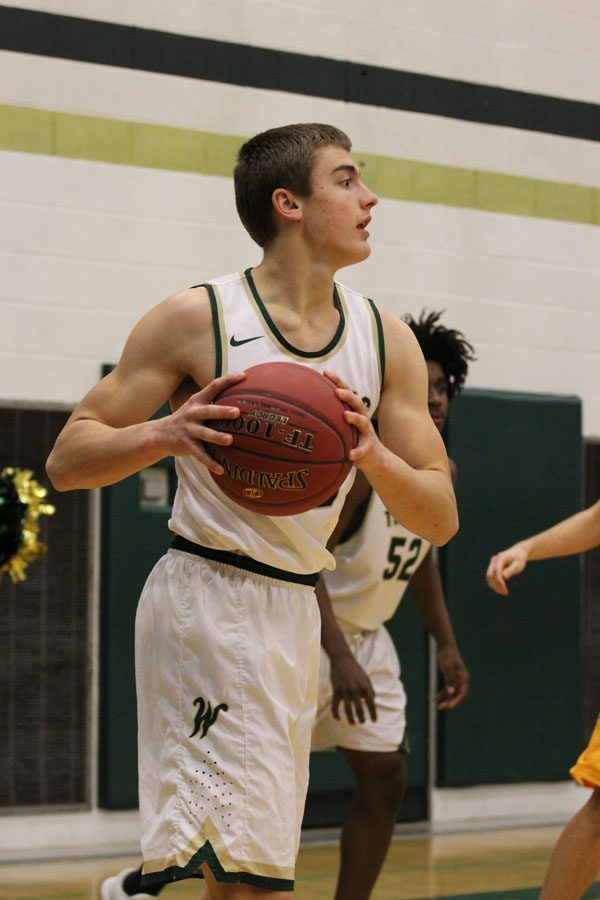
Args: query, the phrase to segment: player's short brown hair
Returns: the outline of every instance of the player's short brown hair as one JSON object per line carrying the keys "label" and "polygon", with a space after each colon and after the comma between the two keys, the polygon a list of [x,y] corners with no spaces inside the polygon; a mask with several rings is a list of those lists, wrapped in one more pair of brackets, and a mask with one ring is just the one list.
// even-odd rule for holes
{"label": "player's short brown hair", "polygon": [[315,153],[319,148],[332,145],[341,147],[349,152],[352,143],[346,134],[334,126],[316,123],[303,123],[277,127],[258,134],[243,144],[238,153],[234,176],[236,206],[243,225],[256,243],[264,249],[273,239],[277,233],[272,201],[273,192],[278,188],[285,188],[305,197],[311,194],[311,177]]}

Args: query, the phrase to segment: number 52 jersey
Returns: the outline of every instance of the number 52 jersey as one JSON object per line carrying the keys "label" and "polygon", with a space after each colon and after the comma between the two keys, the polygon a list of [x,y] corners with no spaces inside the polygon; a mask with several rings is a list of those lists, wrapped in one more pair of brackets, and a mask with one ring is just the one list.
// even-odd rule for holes
{"label": "number 52 jersey", "polygon": [[411,577],[421,563],[430,547],[430,543],[410,532],[394,520],[375,491],[372,491],[362,524],[350,538],[335,548],[336,569],[323,573],[335,616],[353,629],[374,630],[393,616],[405,592]]}

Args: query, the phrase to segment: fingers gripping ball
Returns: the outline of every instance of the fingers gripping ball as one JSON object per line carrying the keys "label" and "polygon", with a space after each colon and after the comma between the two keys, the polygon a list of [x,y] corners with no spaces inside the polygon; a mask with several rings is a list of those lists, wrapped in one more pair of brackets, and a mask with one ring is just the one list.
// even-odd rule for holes
{"label": "fingers gripping ball", "polygon": [[333,496],[350,471],[349,451],[356,446],[358,437],[355,427],[346,422],[343,411],[348,408],[337,396],[333,383],[319,372],[299,364],[274,362],[247,368],[245,380],[224,390],[213,403],[239,407],[241,416],[234,420],[219,420],[212,426],[217,430],[234,435],[230,446],[207,445],[208,450],[225,470],[223,475],[213,475],[215,482],[230,499],[251,511],[274,516],[295,515],[319,506]]}

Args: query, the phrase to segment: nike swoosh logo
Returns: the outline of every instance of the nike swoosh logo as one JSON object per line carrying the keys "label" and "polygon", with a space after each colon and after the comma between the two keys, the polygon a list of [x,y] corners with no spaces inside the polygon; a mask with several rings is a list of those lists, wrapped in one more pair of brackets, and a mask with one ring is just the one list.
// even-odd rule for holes
{"label": "nike swoosh logo", "polygon": [[230,346],[235,347],[240,346],[249,342],[254,341],[263,337],[263,335],[261,335],[244,339],[238,340],[232,335],[230,342]]}

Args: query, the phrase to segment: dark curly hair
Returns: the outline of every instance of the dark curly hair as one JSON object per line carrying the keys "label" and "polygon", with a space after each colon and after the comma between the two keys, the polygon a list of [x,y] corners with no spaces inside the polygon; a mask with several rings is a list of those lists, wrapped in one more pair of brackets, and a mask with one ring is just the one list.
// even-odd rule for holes
{"label": "dark curly hair", "polygon": [[425,359],[437,362],[441,366],[447,381],[449,398],[451,399],[462,390],[468,371],[468,363],[476,359],[472,345],[465,339],[463,334],[456,330],[447,328],[438,322],[444,311],[434,311],[428,312],[425,308],[416,321],[409,313],[402,318],[409,326],[417,338]]}

